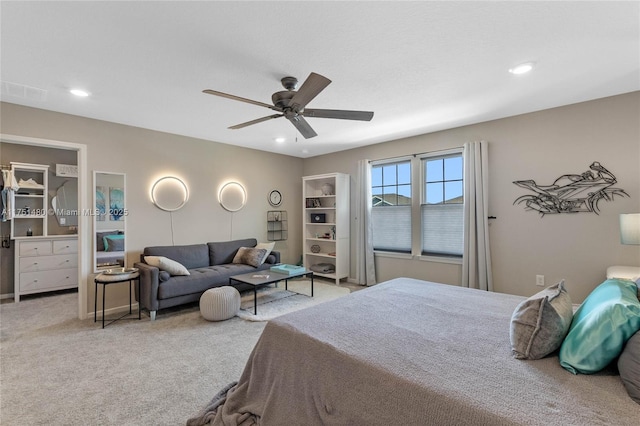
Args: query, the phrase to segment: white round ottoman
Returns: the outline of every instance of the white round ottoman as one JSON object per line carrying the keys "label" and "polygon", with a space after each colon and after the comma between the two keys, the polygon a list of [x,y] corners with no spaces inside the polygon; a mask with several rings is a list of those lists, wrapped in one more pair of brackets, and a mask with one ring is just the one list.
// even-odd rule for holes
{"label": "white round ottoman", "polygon": [[201,314],[207,321],[221,321],[231,318],[236,315],[240,308],[241,301],[240,294],[236,288],[229,286],[223,286],[221,287],[213,288],[206,291],[201,296],[199,304]]}

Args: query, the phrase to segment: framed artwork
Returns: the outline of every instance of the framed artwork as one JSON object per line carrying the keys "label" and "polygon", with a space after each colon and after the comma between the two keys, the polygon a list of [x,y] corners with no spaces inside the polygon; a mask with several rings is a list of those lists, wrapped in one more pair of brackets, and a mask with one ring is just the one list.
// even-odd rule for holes
{"label": "framed artwork", "polygon": [[111,221],[119,221],[123,220],[124,214],[124,192],[122,188],[117,188],[111,187],[109,190],[109,216]]}
{"label": "framed artwork", "polygon": [[96,212],[96,221],[106,221],[107,205],[108,205],[106,197],[107,197],[106,192],[106,188],[101,186],[96,186],[96,207],[95,205]]}

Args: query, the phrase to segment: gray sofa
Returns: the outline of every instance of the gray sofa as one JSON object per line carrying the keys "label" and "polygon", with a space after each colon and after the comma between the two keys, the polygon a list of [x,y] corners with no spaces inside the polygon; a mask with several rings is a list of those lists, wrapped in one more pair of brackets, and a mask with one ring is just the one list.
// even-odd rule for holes
{"label": "gray sofa", "polygon": [[[240,247],[254,247],[258,244],[256,239],[244,239],[224,242],[213,242],[190,245],[145,247],[140,262],[133,265],[140,270],[140,294],[136,294],[136,298],[143,309],[149,310],[151,320],[155,320],[157,310],[183,304],[198,301],[203,292],[211,288],[228,285],[230,276],[256,271],[267,270],[274,264],[280,263],[280,252],[272,251],[264,263],[256,267],[244,264],[236,264],[232,263],[234,256]],[[144,262],[144,256],[163,256],[184,265],[191,273],[187,276],[171,276],[155,267]],[[246,285],[234,286],[240,291],[246,290],[252,287]]]}

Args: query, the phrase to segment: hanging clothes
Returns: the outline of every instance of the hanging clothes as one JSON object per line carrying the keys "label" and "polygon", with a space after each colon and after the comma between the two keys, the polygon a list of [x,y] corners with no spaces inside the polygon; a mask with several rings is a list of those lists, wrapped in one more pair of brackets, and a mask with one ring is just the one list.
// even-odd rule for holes
{"label": "hanging clothes", "polygon": [[14,175],[13,170],[3,170],[2,172],[4,184],[1,197],[3,206],[2,211],[2,216],[1,220],[4,222],[13,219],[15,211],[15,194],[19,187]]}

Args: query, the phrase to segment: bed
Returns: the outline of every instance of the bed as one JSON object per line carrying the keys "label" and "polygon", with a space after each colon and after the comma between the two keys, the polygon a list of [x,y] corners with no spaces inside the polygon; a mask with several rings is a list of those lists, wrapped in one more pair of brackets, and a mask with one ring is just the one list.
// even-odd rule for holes
{"label": "bed", "polygon": [[224,390],[188,424],[241,425],[261,424],[266,425],[300,424],[309,425],[610,425],[640,425],[640,406],[629,397],[616,371],[607,370],[591,375],[573,375],[561,367],[556,354],[534,361],[513,359],[509,337],[510,319],[515,307],[526,298],[404,278],[398,278],[333,301],[277,318],[267,324],[237,384]]}

